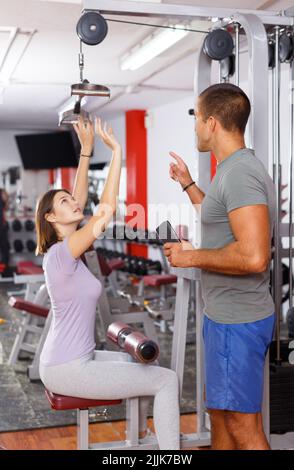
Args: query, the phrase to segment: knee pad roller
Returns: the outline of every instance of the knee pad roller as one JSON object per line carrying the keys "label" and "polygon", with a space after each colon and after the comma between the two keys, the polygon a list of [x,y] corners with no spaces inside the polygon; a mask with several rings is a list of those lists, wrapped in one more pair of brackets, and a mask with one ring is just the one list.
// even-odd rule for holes
{"label": "knee pad roller", "polygon": [[113,342],[139,362],[144,363],[148,363],[152,362],[156,360],[159,354],[159,348],[157,344],[152,340],[140,332],[135,330],[130,326],[122,322],[113,322],[108,328],[107,337]]}

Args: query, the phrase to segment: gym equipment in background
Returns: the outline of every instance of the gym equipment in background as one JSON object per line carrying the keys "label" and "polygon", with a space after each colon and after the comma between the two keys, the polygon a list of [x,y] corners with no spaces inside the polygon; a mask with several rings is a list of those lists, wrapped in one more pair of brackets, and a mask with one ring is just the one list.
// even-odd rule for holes
{"label": "gym equipment in background", "polygon": [[110,98],[110,91],[108,87],[102,85],[90,83],[83,75],[84,67],[84,57],[82,45],[84,43],[88,45],[96,45],[103,41],[107,34],[108,30],[107,24],[104,18],[98,13],[89,11],[84,13],[78,21],[76,30],[80,40],[79,64],[80,74],[80,82],[71,85],[71,96],[78,96],[74,108],[75,109],[67,110],[59,115],[59,126],[66,125],[71,125],[77,122],[81,114],[85,120],[89,119],[89,113],[81,109],[82,99],[87,96],[95,96]]}

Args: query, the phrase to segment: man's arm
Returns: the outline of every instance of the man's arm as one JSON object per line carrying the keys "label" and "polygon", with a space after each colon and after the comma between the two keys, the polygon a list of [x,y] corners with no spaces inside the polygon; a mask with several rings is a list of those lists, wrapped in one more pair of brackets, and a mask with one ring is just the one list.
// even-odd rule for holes
{"label": "man's arm", "polygon": [[186,251],[182,251],[181,244],[168,244],[164,245],[165,253],[173,267],[195,267],[209,271],[235,275],[244,275],[263,272],[267,269],[271,256],[270,244],[271,238],[268,206],[264,205],[256,205],[254,206],[247,206],[233,210],[228,215],[235,241],[234,242],[220,249],[203,249]]}
{"label": "man's arm", "polygon": [[[193,180],[187,166],[182,159],[182,158],[173,152],[170,152],[170,156],[175,159],[176,163],[170,163],[170,177],[175,181],[179,182],[183,189],[190,184]],[[197,205],[201,204],[205,196],[205,195],[201,190],[195,183],[189,187],[186,191],[193,205],[197,206]]]}
{"label": "man's arm", "polygon": [[[186,190],[186,192],[188,195],[192,204],[194,205],[198,205],[201,204],[205,196],[205,195],[195,183]],[[191,178],[191,182],[193,181]]]}

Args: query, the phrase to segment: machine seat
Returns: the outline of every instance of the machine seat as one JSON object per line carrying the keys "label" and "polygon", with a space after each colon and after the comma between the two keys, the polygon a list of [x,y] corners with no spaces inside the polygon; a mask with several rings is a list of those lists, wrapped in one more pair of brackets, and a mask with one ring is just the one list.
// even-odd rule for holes
{"label": "machine seat", "polygon": [[93,407],[105,406],[122,404],[122,400],[107,400],[89,399],[73,397],[56,394],[45,389],[45,393],[48,400],[50,404],[52,409],[57,410],[66,410],[83,409],[87,409]]}

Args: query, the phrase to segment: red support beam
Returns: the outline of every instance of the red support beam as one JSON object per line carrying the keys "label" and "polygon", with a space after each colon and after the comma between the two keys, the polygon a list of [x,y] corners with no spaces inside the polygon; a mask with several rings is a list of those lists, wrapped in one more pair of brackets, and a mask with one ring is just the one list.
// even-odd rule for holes
{"label": "red support beam", "polygon": [[[134,224],[139,229],[148,229],[147,192],[147,131],[145,127],[145,120],[146,110],[132,110],[126,112],[126,158],[127,180],[127,210],[126,223],[129,223],[133,228]],[[148,252],[147,247],[131,244],[129,250],[131,255],[147,257]]]}
{"label": "red support beam", "polygon": [[217,162],[217,161],[213,153],[211,153],[211,181],[214,177],[216,172]]}
{"label": "red support beam", "polygon": [[68,191],[72,192],[73,188],[74,181],[76,173],[76,168],[61,168],[61,184],[63,189],[67,189]]}

